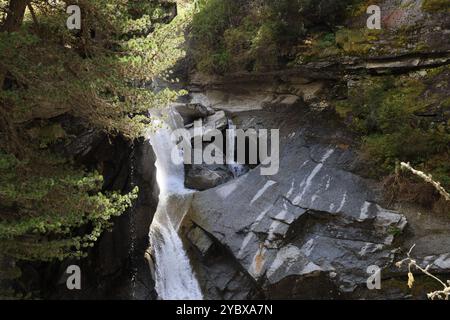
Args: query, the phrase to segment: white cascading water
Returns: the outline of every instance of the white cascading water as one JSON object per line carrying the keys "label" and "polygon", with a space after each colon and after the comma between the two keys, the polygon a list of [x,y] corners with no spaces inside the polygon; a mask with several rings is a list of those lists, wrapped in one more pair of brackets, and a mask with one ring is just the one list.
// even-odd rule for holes
{"label": "white cascading water", "polygon": [[[178,234],[178,230],[189,208],[193,193],[184,187],[184,163],[177,164],[172,161],[172,150],[178,150],[176,144],[171,139],[171,133],[173,129],[178,128],[182,125],[181,115],[170,109],[167,121],[163,124],[163,128],[149,134],[148,138],[156,155],[157,180],[160,191],[158,206],[149,232],[151,250],[155,263],[155,287],[160,299],[165,300],[199,300],[204,299],[198,282],[194,274],[188,258],[184,250],[182,242]],[[182,156],[179,149],[180,158]]]}
{"label": "white cascading water", "polygon": [[227,164],[228,168],[232,173],[235,178],[236,178],[240,176],[244,173],[245,173],[245,167],[234,160],[235,144],[236,131],[236,127],[233,123],[231,119],[229,119],[228,122],[228,131],[226,139],[227,139],[227,148],[233,152],[233,159],[228,159],[227,157]]}

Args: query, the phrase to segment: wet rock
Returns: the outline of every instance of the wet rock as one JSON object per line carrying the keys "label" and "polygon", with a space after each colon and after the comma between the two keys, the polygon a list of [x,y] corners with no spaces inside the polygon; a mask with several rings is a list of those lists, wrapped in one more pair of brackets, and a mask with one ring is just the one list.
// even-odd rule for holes
{"label": "wet rock", "polygon": [[185,183],[186,188],[191,189],[203,191],[208,189],[213,188],[230,180],[234,177],[232,175],[225,166],[221,166],[193,165],[191,166],[187,166],[186,170]]}
{"label": "wet rock", "polygon": [[[228,125],[228,120],[224,111],[219,111],[214,114],[205,118],[201,123],[202,125],[202,132],[199,133],[203,135],[203,136],[208,134],[209,133],[213,130],[221,130],[225,129]],[[195,139],[197,137],[196,132],[193,127],[189,129],[190,133],[192,139]]]}
{"label": "wet rock", "polygon": [[197,249],[202,255],[206,254],[213,244],[213,242],[210,238],[203,230],[198,227],[194,226],[187,234],[187,238]]}
{"label": "wet rock", "polygon": [[215,112],[212,108],[202,105],[204,104],[196,103],[188,103],[186,104],[180,103],[175,105],[175,108],[180,115],[181,115],[183,119],[185,124],[187,124],[191,123],[195,120],[202,118],[205,118],[214,114]]}

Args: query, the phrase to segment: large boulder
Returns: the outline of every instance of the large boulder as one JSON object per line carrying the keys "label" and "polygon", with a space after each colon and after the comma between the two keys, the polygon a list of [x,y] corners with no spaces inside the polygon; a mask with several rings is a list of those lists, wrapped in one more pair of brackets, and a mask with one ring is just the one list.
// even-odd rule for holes
{"label": "large boulder", "polygon": [[[349,165],[353,156],[350,150],[307,138],[303,128],[283,136],[279,173],[273,176],[261,176],[259,168],[251,170],[248,174],[212,189],[195,194],[187,218],[191,223],[207,233],[210,238],[226,250],[245,275],[244,279],[257,286],[245,291],[248,298],[257,287],[268,298],[306,297],[329,298],[351,295],[356,288],[364,286],[369,276],[367,272],[368,267],[374,265],[382,269],[393,265],[396,249],[393,245],[394,235],[399,233],[406,227],[406,218],[401,214],[385,209],[377,203],[377,197],[370,183],[349,171]],[[310,292],[311,286],[325,288]],[[202,275],[212,281],[208,276],[209,270]]]}
{"label": "large boulder", "polygon": [[[224,130],[228,125],[228,119],[224,111],[219,111],[214,114],[209,116],[202,120],[201,124],[202,126],[202,130],[199,134],[203,135],[204,136],[208,134],[213,130]],[[189,130],[190,131],[190,135],[192,139],[195,139],[197,135],[194,126],[191,126]]]}
{"label": "large boulder", "polygon": [[211,108],[209,107],[199,103],[178,103],[174,105],[174,106],[177,111],[182,117],[184,121],[185,125],[191,123],[196,120],[201,118],[205,118],[214,114],[216,112]]}
{"label": "large boulder", "polygon": [[199,190],[201,191],[213,188],[226,182],[232,179],[233,177],[226,167],[227,166],[221,166],[193,165],[191,166],[187,166],[186,170],[185,183],[186,188],[190,189]]}

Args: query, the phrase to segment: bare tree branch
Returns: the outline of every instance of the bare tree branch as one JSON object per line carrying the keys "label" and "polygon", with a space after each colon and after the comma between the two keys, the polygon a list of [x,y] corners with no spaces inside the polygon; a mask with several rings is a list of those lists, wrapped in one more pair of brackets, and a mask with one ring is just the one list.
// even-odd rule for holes
{"label": "bare tree branch", "polygon": [[403,163],[400,164],[402,169],[407,170],[411,172],[415,175],[421,178],[425,181],[429,183],[434,186],[435,189],[444,197],[446,201],[450,201],[450,195],[442,186],[440,182],[434,181],[432,175],[424,173],[424,172],[416,170],[408,163],[401,162]]}

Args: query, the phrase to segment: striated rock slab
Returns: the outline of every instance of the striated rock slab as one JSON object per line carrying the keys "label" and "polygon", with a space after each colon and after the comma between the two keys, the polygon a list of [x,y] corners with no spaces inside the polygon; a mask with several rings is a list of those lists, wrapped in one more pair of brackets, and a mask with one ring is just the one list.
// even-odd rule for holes
{"label": "striated rock slab", "polygon": [[305,101],[310,101],[317,97],[325,85],[321,82],[307,82],[303,79],[295,79],[289,81],[285,80],[284,84],[276,83],[268,83],[246,84],[244,87],[238,83],[225,84],[225,89],[213,89],[200,93],[192,93],[192,103],[199,103],[217,110],[223,110],[232,115],[250,111],[260,111],[268,107],[275,107],[280,108],[298,105]]}
{"label": "striated rock slab", "polygon": [[[395,250],[391,247],[395,232],[403,230],[407,222],[403,215],[382,208],[375,201],[375,197],[366,180],[342,169],[349,156],[347,151],[327,145],[306,143],[299,133],[287,142],[280,160],[280,171],[276,176],[262,177],[257,169],[222,186],[195,194],[188,218],[212,236],[228,250],[249,276],[266,288],[276,291],[277,284],[283,283],[283,288],[298,296],[289,285],[288,279],[293,277],[300,279],[324,275],[341,293],[348,293],[366,282],[368,266],[375,265],[384,268],[392,264]],[[300,285],[294,290],[302,290]]]}
{"label": "striated rock slab", "polygon": [[213,244],[213,241],[198,227],[193,227],[188,233],[187,235],[187,239],[198,249],[203,256],[205,256],[208,252]]}

